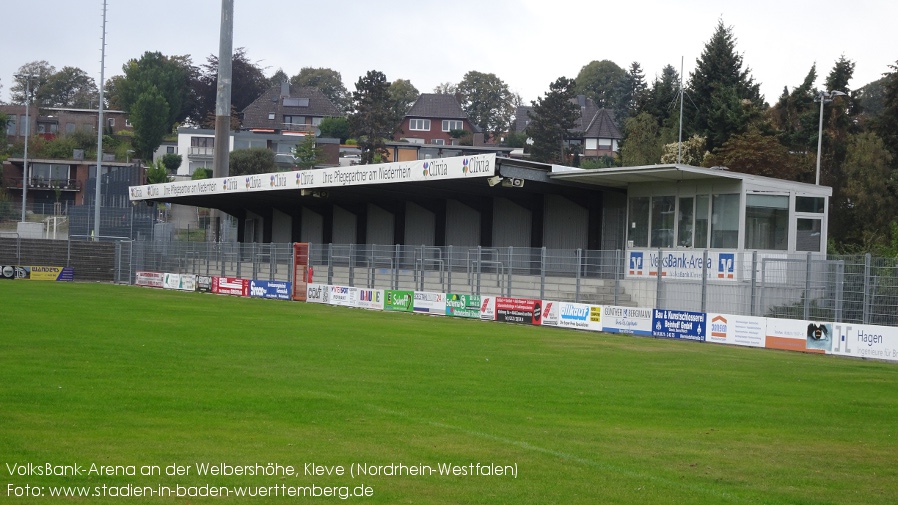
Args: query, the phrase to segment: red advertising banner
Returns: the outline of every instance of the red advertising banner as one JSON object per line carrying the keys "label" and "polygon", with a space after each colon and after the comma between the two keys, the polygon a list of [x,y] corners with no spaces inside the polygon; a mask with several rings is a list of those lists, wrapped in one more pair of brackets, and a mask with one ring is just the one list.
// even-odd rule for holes
{"label": "red advertising banner", "polygon": [[312,273],[309,260],[309,243],[293,243],[293,270],[294,274],[293,285],[293,299],[299,301],[306,301],[308,284],[313,282],[312,277]]}
{"label": "red advertising banner", "polygon": [[542,311],[542,302],[539,300],[516,298],[498,297],[495,300],[495,320],[500,321],[525,324],[541,325]]}
{"label": "red advertising banner", "polygon": [[223,294],[239,296],[249,296],[249,280],[245,279],[226,277],[219,277],[213,277],[212,288],[212,292],[218,294]]}

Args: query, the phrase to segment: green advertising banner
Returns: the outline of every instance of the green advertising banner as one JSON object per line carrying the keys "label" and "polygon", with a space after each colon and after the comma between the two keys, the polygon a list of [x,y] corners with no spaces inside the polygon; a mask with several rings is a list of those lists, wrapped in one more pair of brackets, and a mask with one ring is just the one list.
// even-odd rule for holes
{"label": "green advertising banner", "polygon": [[480,319],[481,299],[480,295],[475,295],[451,294],[447,294],[446,305],[446,315],[451,316]]}
{"label": "green advertising banner", "polygon": [[385,299],[384,310],[389,311],[393,311],[412,312],[414,308],[414,292],[401,290],[397,291],[391,290],[385,290],[384,293]]}

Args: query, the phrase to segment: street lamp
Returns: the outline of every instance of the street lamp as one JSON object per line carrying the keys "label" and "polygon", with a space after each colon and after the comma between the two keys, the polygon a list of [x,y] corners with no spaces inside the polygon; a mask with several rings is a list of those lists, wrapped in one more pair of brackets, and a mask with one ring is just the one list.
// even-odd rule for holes
{"label": "street lamp", "polygon": [[30,131],[30,96],[31,90],[30,85],[31,81],[34,76],[31,74],[16,74],[13,76],[20,79],[26,78],[26,105],[25,136],[23,167],[22,202],[21,219],[22,223],[26,221],[26,209],[28,177],[28,151]]}
{"label": "street lamp", "polygon": [[823,114],[823,107],[825,103],[829,103],[833,101],[835,97],[847,95],[846,93],[835,90],[829,91],[823,91],[821,90],[815,100],[820,102],[820,112],[819,123],[816,168],[816,175],[815,184],[820,185],[820,174],[821,160],[822,140]]}

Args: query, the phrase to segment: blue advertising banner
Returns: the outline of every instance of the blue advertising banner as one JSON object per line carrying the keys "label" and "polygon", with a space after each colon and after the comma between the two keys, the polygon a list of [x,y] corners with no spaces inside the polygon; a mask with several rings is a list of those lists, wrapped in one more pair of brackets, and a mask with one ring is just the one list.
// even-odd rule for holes
{"label": "blue advertising banner", "polygon": [[284,300],[291,300],[291,295],[292,291],[290,282],[286,281],[268,281],[252,280],[250,283],[250,296],[254,297]]}
{"label": "blue advertising banner", "polygon": [[705,341],[706,334],[705,327],[706,315],[702,313],[672,310],[665,310],[653,309],[653,325],[652,336],[659,337]]}

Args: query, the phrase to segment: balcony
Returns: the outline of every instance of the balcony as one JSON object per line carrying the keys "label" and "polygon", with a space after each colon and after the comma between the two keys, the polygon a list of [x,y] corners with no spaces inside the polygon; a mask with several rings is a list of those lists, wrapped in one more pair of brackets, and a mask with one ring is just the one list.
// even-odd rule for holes
{"label": "balcony", "polygon": [[285,133],[289,132],[302,133],[309,133],[314,134],[317,128],[316,126],[311,124],[289,123],[282,123],[282,132]]}
{"label": "balcony", "polygon": [[[78,180],[72,179],[56,179],[30,178],[28,185],[28,190],[49,190],[54,191],[56,190],[77,192],[81,190],[81,184]],[[21,190],[23,178],[9,178],[7,188],[10,189],[17,189]]]}
{"label": "balcony", "polygon": [[188,157],[212,158],[214,155],[214,147],[194,146],[189,146]]}

